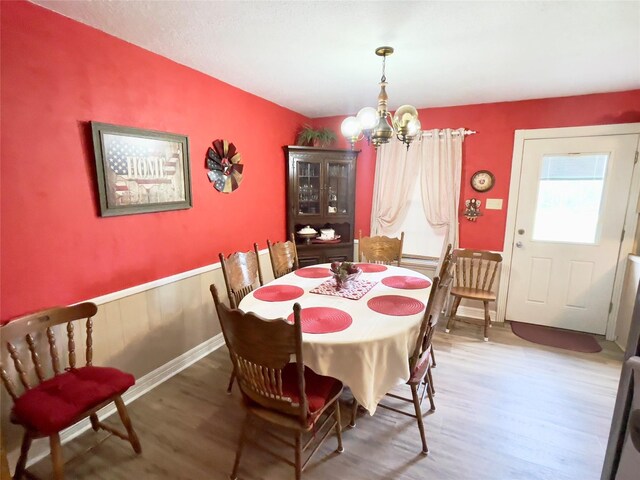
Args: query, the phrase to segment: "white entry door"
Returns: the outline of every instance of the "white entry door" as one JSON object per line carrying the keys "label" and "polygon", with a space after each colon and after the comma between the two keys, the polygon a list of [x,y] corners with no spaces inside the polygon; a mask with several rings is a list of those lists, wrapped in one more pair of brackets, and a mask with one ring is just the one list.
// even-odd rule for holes
{"label": "white entry door", "polygon": [[599,334],[605,333],[610,305],[621,238],[627,207],[638,140],[638,134],[525,140],[524,146],[506,310],[506,319]]}

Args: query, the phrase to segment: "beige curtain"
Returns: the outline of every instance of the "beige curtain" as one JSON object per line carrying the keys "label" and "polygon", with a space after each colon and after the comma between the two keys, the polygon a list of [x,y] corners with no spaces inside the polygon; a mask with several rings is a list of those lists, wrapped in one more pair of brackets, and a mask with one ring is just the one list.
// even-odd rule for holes
{"label": "beige curtain", "polygon": [[434,229],[447,228],[447,235],[444,247],[450,242],[455,249],[458,245],[459,236],[458,216],[462,157],[462,146],[464,139],[464,128],[455,130],[451,129],[440,130],[436,129],[426,132],[419,145],[421,152],[420,156],[422,168],[420,178],[421,192],[426,219]]}
{"label": "beige curtain", "polygon": [[377,157],[371,217],[371,235],[392,234],[398,231],[406,215],[405,206],[417,180],[419,179],[426,221],[435,229],[447,229],[447,235],[443,250],[449,242],[458,247],[458,216],[462,154],[462,143],[464,139],[464,129],[451,129],[439,130],[435,129],[424,133],[420,141],[415,142],[409,149],[395,138],[379,148]]}
{"label": "beige curtain", "polygon": [[371,222],[371,235],[388,235],[398,230],[406,215],[405,206],[415,184],[420,170],[419,149],[415,148],[408,149],[400,141],[393,139],[388,143],[383,145],[378,149],[376,162]]}

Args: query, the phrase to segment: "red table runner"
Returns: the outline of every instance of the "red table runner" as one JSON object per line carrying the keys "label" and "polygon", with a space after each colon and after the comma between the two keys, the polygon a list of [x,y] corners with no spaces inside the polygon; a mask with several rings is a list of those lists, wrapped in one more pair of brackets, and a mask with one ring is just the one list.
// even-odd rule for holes
{"label": "red table runner", "polygon": [[317,287],[313,288],[310,292],[311,293],[334,296],[355,300],[362,298],[366,293],[370,291],[377,282],[360,279],[353,280],[345,287],[338,289],[336,285],[335,279],[332,278],[324,282]]}
{"label": "red table runner", "polygon": [[[302,331],[305,333],[315,334],[332,333],[344,330],[350,326],[352,322],[352,317],[347,313],[338,309],[330,307],[309,307],[301,309],[301,319]],[[291,313],[287,318],[289,322],[293,323],[295,314]]]}

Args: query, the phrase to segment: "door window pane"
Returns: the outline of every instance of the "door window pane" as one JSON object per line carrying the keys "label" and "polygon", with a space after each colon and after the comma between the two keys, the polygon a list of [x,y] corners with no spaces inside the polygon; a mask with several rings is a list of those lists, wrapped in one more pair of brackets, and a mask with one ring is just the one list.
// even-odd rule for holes
{"label": "door window pane", "polygon": [[608,158],[608,154],[578,154],[576,155],[545,155],[542,160],[542,166],[539,181],[537,202],[532,239],[536,241],[549,241],[573,243],[596,243],[601,204]]}

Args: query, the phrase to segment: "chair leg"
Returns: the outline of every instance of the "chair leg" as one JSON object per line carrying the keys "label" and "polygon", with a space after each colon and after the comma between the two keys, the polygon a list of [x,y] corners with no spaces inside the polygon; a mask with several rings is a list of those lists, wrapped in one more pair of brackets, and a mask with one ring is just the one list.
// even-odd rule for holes
{"label": "chair leg", "polygon": [[489,306],[488,301],[483,301],[484,307],[485,320],[484,333],[484,341],[488,341],[488,330],[490,326],[490,321],[491,323],[489,312]]}
{"label": "chair leg", "polygon": [[16,480],[20,480],[24,473],[29,450],[32,442],[32,438],[28,431],[25,430],[21,447],[20,456],[17,463],[14,474],[13,479]]}
{"label": "chair leg", "polygon": [[54,480],[64,480],[64,464],[59,434],[57,433],[49,437],[50,441],[51,457],[53,468],[53,476]]}
{"label": "chair leg", "polygon": [[334,417],[335,415],[336,427],[335,425],[337,439],[338,443],[338,447],[337,452],[340,453],[345,452],[343,447],[341,431],[342,431],[340,405],[339,400],[336,400],[335,405],[335,410]]}
{"label": "chair leg", "polygon": [[432,344],[430,349],[431,359],[431,365],[434,369],[437,365],[435,357],[435,352]]}
{"label": "chair leg", "polygon": [[349,426],[352,428],[356,426],[356,419],[358,407],[359,405],[357,401],[354,396],[352,405],[351,420]]}
{"label": "chair leg", "polygon": [[436,409],[433,396],[434,392],[432,388],[431,383],[427,383],[426,388],[430,404],[430,409],[431,411],[435,411]]}
{"label": "chair leg", "polygon": [[431,369],[431,367],[430,366],[427,370],[427,372],[428,384],[430,385],[432,394],[435,395],[436,391],[435,390]]}
{"label": "chair leg", "polygon": [[246,439],[249,420],[249,416],[247,415],[244,420],[239,441],[237,449],[232,473],[230,477],[231,480],[237,480],[237,474],[243,449]]}
{"label": "chair leg", "polygon": [[232,389],[235,379],[235,372],[232,372],[230,377],[227,390],[227,394],[231,394],[232,393]]}
{"label": "chair leg", "polygon": [[302,474],[302,432],[296,432],[295,443],[295,480],[301,480]]}
{"label": "chair leg", "polygon": [[96,413],[90,415],[90,419],[92,427],[93,430],[97,432],[100,428],[99,424],[99,420]]}
{"label": "chair leg", "polygon": [[462,298],[458,296],[455,296],[454,299],[450,316],[447,323],[445,330],[446,333],[449,333],[451,327],[455,319],[456,313]]}
{"label": "chair leg", "polygon": [[412,383],[411,387],[412,395],[415,411],[416,418],[421,437],[422,443],[422,454],[428,454],[428,449],[426,440],[426,436],[424,426],[422,415],[421,408],[416,385]]}
{"label": "chair leg", "polygon": [[140,442],[134,429],[131,421],[129,417],[127,409],[121,397],[117,396],[114,400],[118,413],[123,424],[127,432],[129,441],[136,454],[141,454],[142,452]]}

